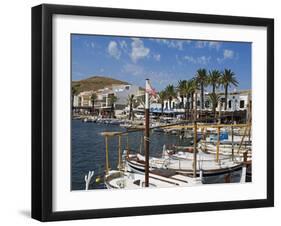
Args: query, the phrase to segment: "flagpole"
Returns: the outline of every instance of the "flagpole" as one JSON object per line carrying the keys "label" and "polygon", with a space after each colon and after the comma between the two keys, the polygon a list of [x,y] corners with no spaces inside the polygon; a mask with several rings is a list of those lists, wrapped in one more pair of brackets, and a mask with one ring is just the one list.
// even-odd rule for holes
{"label": "flagpole", "polygon": [[144,139],[145,141],[144,145],[145,153],[145,187],[149,187],[149,94],[148,90],[149,86],[149,79],[146,79],[145,90],[146,90],[145,95],[145,135],[144,133],[145,139]]}

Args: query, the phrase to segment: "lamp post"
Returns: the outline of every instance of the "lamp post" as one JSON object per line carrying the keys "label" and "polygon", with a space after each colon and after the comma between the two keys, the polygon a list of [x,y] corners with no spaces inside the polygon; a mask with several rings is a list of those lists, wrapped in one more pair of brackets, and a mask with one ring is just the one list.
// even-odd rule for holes
{"label": "lamp post", "polygon": [[145,135],[144,133],[145,139],[144,147],[145,149],[145,187],[148,187],[149,185],[149,107],[150,109],[149,102],[149,95],[148,91],[149,85],[149,79],[146,79],[146,84],[145,101]]}
{"label": "lamp post", "polygon": [[[234,159],[234,136],[233,125],[231,128],[232,134],[231,132],[232,144],[232,162]],[[232,123],[234,126],[234,113],[236,110],[237,99],[235,99],[234,102],[233,108],[234,108],[232,112]]]}

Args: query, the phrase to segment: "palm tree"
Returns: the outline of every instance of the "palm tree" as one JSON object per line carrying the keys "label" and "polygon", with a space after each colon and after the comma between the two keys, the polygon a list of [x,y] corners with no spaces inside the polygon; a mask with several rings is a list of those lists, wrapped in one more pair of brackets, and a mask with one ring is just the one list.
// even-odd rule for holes
{"label": "palm tree", "polygon": [[164,102],[166,99],[166,93],[163,89],[163,91],[159,92],[158,97],[160,98],[158,99],[161,104],[161,115],[163,115],[164,103]]}
{"label": "palm tree", "polygon": [[[144,109],[145,107],[145,95],[144,95],[137,97],[137,98],[136,102],[140,104]],[[149,101],[150,105],[152,101],[152,98],[150,94],[149,96]]]}
{"label": "palm tree", "polygon": [[207,81],[208,76],[207,78],[207,73],[206,69],[198,69],[195,77],[200,86],[201,94],[201,109],[204,109],[204,87],[206,86],[208,79]]}
{"label": "palm tree", "polygon": [[180,106],[181,104],[180,108],[184,106],[184,97],[186,94],[186,89],[187,81],[185,80],[179,80],[178,83],[177,90],[179,93],[181,98],[181,102]]}
{"label": "palm tree", "polygon": [[[184,107],[185,111],[185,119],[187,119],[187,116],[189,112],[189,103],[190,95],[192,92],[192,88],[193,82],[190,80],[186,81],[188,80],[180,80],[178,86],[178,90],[181,96],[182,100],[182,106]],[[186,98],[186,103],[184,106],[183,100],[185,96]]]}
{"label": "palm tree", "polygon": [[239,84],[235,77],[235,73],[229,69],[225,69],[221,76],[220,83],[224,86],[225,92],[225,103],[224,110],[228,109],[227,108],[227,102],[228,88],[231,84],[235,86],[237,86]]}
{"label": "palm tree", "polygon": [[97,99],[97,97],[96,93],[93,93],[91,96],[91,100],[93,112],[95,109],[95,107],[94,107],[96,99]]}
{"label": "palm tree", "polygon": [[185,95],[186,93],[186,98],[187,102],[186,100],[185,111],[185,118],[187,121],[190,110],[190,108],[193,109],[193,103],[192,103],[190,107],[190,96],[191,98],[192,96],[191,100],[192,99],[191,101],[193,102],[193,96],[194,93],[196,89],[196,84],[193,79],[189,79],[191,80],[187,80],[186,85],[184,91]]}
{"label": "palm tree", "polygon": [[209,71],[208,80],[208,84],[212,86],[212,93],[215,93],[216,91],[216,87],[218,87],[220,83],[220,81],[221,73],[217,70],[211,70],[213,71]]}
{"label": "palm tree", "polygon": [[167,96],[169,102],[170,110],[171,108],[171,103],[174,97],[175,98],[177,95],[175,89],[173,85],[169,85],[165,88],[165,92]]}
{"label": "palm tree", "polygon": [[132,118],[132,122],[134,119],[133,107],[134,101],[134,96],[135,98],[134,94],[132,94],[128,96],[129,111],[129,119],[130,121]]}
{"label": "palm tree", "polygon": [[211,93],[209,96],[209,99],[212,104],[212,109],[214,117],[215,119],[216,117],[216,108],[218,104],[220,99],[220,95],[219,95],[215,93]]}
{"label": "palm tree", "polygon": [[79,85],[72,85],[71,90],[72,105],[72,109],[74,105],[74,96],[78,94],[79,92],[78,91]]}
{"label": "palm tree", "polygon": [[[197,111],[197,93],[196,95],[198,88],[198,82],[197,80],[193,78],[194,79],[189,80],[190,84],[190,88],[189,92],[191,96],[191,110],[193,111],[193,115],[195,119],[195,114],[198,114],[196,113]],[[195,105],[194,102],[194,94],[196,94],[195,97],[196,97],[195,100]]]}
{"label": "palm tree", "polygon": [[117,100],[117,97],[115,95],[111,95],[109,98],[109,102],[111,106],[111,110],[110,115],[111,118],[114,117],[114,105]]}

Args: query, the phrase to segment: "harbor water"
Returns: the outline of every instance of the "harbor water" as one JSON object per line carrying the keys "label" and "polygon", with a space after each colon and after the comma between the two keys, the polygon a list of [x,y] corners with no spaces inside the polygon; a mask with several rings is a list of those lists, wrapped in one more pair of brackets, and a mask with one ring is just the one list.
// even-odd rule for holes
{"label": "harbor water", "polygon": [[[99,133],[107,131],[127,131],[118,125],[94,123],[84,123],[80,120],[72,120],[71,168],[71,190],[85,190],[85,185],[84,176],[90,171],[95,171],[93,181],[90,185],[90,189],[104,188],[102,181],[105,170],[105,138]],[[164,133],[151,131],[150,136],[150,156],[159,157],[162,155],[162,149],[164,144],[168,147],[172,145],[190,145],[190,139],[182,139],[178,136]],[[113,137],[109,139],[109,153],[110,169],[117,169],[118,159],[118,137]],[[141,141],[143,137],[143,132],[134,132],[129,134],[129,149],[137,151],[143,154],[143,141]],[[122,151],[126,148],[127,142],[127,137],[122,135]]]}

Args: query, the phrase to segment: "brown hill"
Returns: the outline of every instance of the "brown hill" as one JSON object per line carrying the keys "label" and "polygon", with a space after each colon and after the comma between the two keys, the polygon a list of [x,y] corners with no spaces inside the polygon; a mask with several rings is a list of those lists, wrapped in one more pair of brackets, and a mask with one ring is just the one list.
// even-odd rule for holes
{"label": "brown hill", "polygon": [[87,91],[92,90],[96,91],[105,87],[108,87],[114,84],[115,85],[124,85],[129,84],[129,83],[119,80],[114,79],[112,78],[100,76],[92,76],[94,77],[89,77],[89,78],[77,81],[72,81],[72,86],[77,88],[77,92]]}

